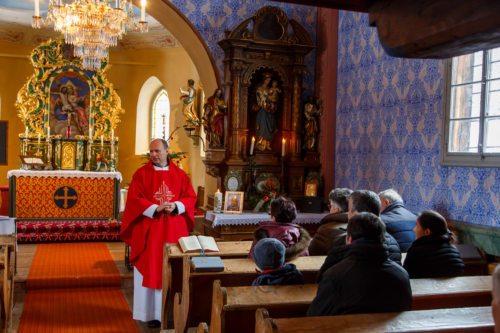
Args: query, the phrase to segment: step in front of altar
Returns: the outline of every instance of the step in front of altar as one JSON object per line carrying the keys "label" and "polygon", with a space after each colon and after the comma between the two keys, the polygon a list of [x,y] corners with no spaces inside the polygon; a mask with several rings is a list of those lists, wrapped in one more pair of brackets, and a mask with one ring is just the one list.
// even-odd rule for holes
{"label": "step in front of altar", "polygon": [[19,243],[56,242],[85,241],[120,241],[120,233],[121,221],[113,219],[111,220],[95,220],[90,219],[86,220],[30,220],[16,219],[17,239]]}

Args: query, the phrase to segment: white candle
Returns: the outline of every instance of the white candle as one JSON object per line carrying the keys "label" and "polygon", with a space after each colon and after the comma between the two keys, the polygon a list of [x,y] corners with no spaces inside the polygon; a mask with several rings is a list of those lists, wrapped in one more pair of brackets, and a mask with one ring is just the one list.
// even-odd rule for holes
{"label": "white candle", "polygon": [[282,140],[282,151],[281,156],[283,157],[285,156],[285,152],[286,140],[284,137]]}
{"label": "white candle", "polygon": [[114,129],[112,129],[111,132],[111,140],[113,143],[114,139]]}
{"label": "white candle", "polygon": [[101,140],[101,146],[102,148],[104,143],[103,136],[102,134],[100,138]]}
{"label": "white candle", "polygon": [[256,137],[252,136],[250,150],[250,155],[253,155],[255,143],[255,138]]}
{"label": "white candle", "polygon": [[35,16],[40,16],[40,13],[39,0],[35,0]]}
{"label": "white candle", "polygon": [[93,132],[92,127],[90,127],[89,130],[89,139],[92,140]]}
{"label": "white candle", "polygon": [[50,136],[50,126],[48,126],[47,129],[47,142],[49,140]]}
{"label": "white candle", "polygon": [[218,188],[214,196],[215,205],[214,206],[215,212],[220,212],[222,208],[222,194]]}
{"label": "white candle", "polygon": [[145,14],[146,0],[141,0],[141,21],[144,22],[145,20]]}
{"label": "white candle", "polygon": [[28,128],[29,127],[26,127],[25,132],[25,138],[28,138],[28,133],[29,135]]}

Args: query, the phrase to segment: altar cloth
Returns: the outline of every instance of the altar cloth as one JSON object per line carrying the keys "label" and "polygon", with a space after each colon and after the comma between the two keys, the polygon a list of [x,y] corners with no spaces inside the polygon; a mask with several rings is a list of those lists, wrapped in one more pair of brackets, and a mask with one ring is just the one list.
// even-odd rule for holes
{"label": "altar cloth", "polygon": [[[215,213],[212,211],[206,211],[205,219],[212,222],[212,229],[220,225],[248,225],[257,224],[262,221],[270,221],[270,215],[267,213],[260,213],[246,212],[239,214],[233,214]],[[298,213],[297,218],[292,222],[298,224],[318,224],[324,216],[325,216],[329,213]]]}

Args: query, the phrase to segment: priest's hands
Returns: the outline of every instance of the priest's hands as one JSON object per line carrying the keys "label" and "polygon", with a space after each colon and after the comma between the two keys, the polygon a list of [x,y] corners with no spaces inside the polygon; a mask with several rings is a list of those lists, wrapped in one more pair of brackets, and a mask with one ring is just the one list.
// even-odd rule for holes
{"label": "priest's hands", "polygon": [[159,213],[169,214],[173,212],[176,208],[176,204],[172,202],[164,202],[157,207],[156,212]]}

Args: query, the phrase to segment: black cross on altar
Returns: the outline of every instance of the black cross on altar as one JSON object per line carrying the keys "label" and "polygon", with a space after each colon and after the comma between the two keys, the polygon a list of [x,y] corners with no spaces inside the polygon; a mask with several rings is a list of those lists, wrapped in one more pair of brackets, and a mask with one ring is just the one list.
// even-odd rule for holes
{"label": "black cross on altar", "polygon": [[163,182],[158,191],[155,192],[154,197],[154,198],[162,204],[165,202],[170,202],[170,200],[174,197],[173,193],[169,190],[168,186]]}
{"label": "black cross on altar", "polygon": [[54,201],[56,205],[60,208],[67,209],[72,208],[76,203],[78,199],[78,197],[77,192],[71,187],[65,186],[56,190],[54,194]]}

